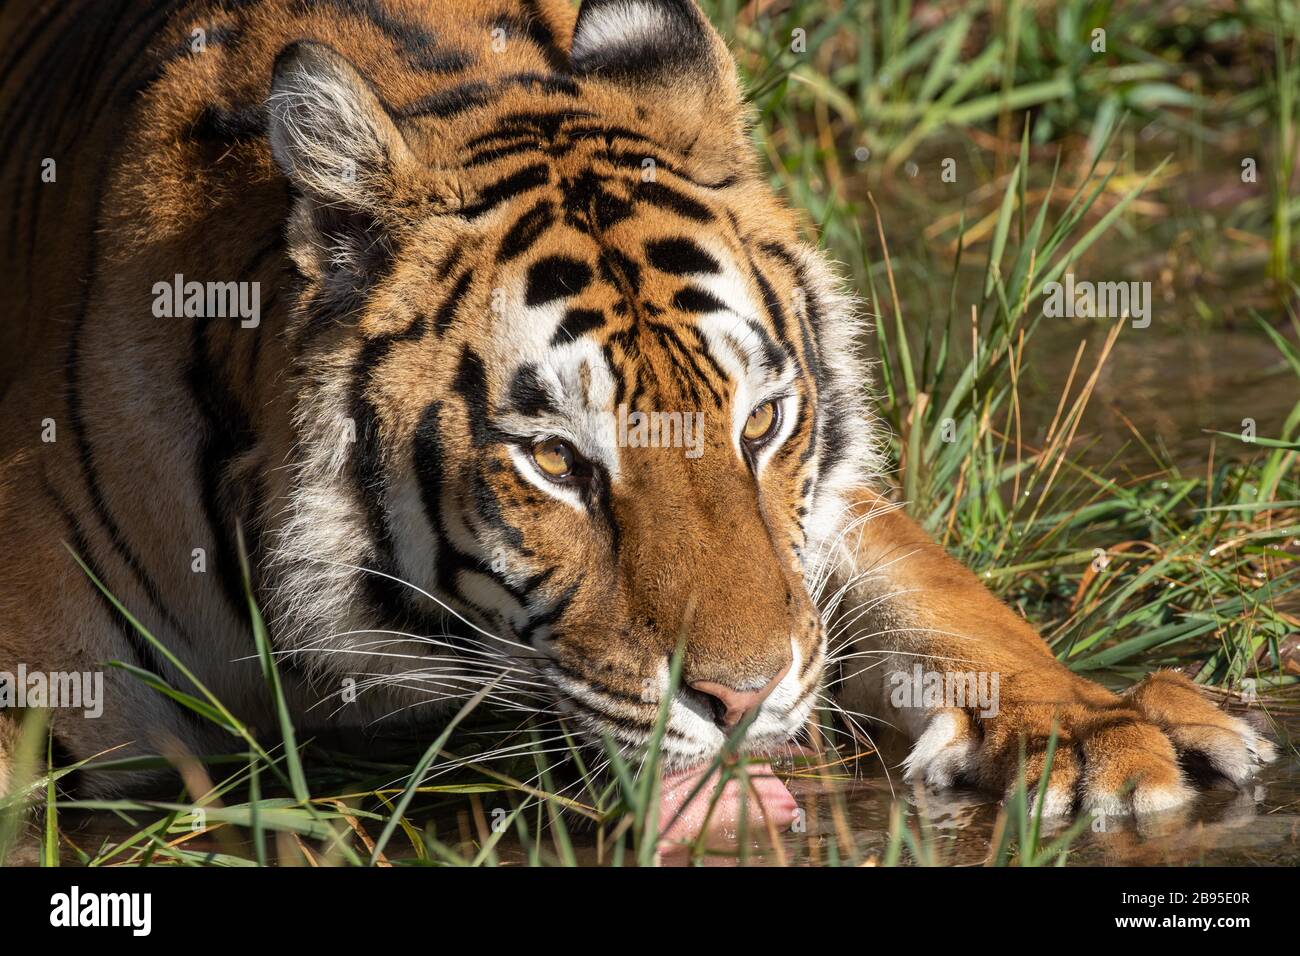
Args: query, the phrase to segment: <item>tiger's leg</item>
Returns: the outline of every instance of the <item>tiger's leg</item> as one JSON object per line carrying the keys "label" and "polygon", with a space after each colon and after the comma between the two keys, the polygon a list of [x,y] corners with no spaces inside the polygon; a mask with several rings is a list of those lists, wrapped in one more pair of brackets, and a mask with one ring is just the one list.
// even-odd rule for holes
{"label": "tiger's leg", "polygon": [[1003,793],[1015,785],[1023,741],[1029,785],[1040,777],[1053,724],[1059,732],[1043,811],[1064,814],[1077,806],[1109,813],[1160,811],[1186,802],[1193,791],[1184,769],[1188,764],[1211,770],[1240,785],[1275,754],[1272,744],[1245,723],[1217,709],[1186,677],[1157,671],[1121,697],[1071,672],[1056,659],[1032,626],[999,600],[897,507],[874,493],[865,493],[839,543],[839,566],[824,591],[836,604],[830,622],[832,660],[839,658],[836,695],[845,708],[883,719],[903,731],[912,745],[903,767],[906,779],[938,787],[964,783]]}

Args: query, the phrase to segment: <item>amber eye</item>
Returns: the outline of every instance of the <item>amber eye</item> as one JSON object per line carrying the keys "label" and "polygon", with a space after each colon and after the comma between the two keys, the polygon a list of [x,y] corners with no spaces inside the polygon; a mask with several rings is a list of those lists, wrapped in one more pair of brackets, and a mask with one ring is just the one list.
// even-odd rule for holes
{"label": "amber eye", "polygon": [[549,477],[558,480],[570,477],[573,473],[578,455],[569,443],[560,438],[548,438],[532,446],[532,455],[539,468]]}
{"label": "amber eye", "polygon": [[745,424],[743,431],[743,436],[745,440],[752,443],[761,441],[768,437],[773,430],[777,419],[775,402],[769,401],[761,404],[752,410]]}

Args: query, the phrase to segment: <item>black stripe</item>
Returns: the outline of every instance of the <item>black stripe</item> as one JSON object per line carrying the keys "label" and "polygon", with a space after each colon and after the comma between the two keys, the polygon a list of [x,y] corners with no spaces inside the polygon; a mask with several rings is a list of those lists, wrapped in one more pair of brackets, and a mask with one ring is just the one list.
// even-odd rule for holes
{"label": "black stripe", "polygon": [[716,259],[685,236],[654,240],[646,244],[647,257],[650,265],[662,272],[674,275],[684,275],[702,273],[720,273],[720,266]]}
{"label": "black stripe", "polygon": [[[390,344],[387,340],[370,340],[362,350],[362,356],[354,372],[353,397],[350,412],[356,432],[356,445],[352,459],[354,480],[359,490],[365,509],[370,535],[386,562],[392,558],[393,546],[386,509],[387,480],[384,465],[384,449],[380,416],[366,393],[376,365],[388,352]],[[336,438],[341,442],[344,436],[340,435]]]}
{"label": "black stripe", "polygon": [[[44,129],[61,132],[63,137],[50,155],[66,154],[77,145],[84,134],[81,121],[85,115],[86,102],[82,96],[65,96],[60,112],[46,114],[43,118],[44,128],[33,132],[33,137],[43,141],[45,137]],[[64,90],[91,90],[110,60],[112,44],[100,42],[92,45],[92,51],[81,56],[78,70],[69,82],[67,76],[61,76],[59,86]],[[61,71],[67,70],[68,60],[60,59],[57,68]],[[38,203],[46,190],[40,190],[36,197]]]}
{"label": "black stripe", "polygon": [[[189,59],[202,54],[195,50],[193,45],[194,41],[191,33],[187,33],[182,41],[176,44],[169,50],[156,58],[149,73],[137,89],[137,93],[148,91],[166,75],[168,67],[177,62]],[[238,46],[242,38],[242,29],[228,24],[216,24],[205,27],[203,54],[213,47],[230,49]]]}
{"label": "black stripe", "polygon": [[[441,515],[440,503],[443,484],[443,458],[439,422],[439,403],[426,407],[420,418],[412,445],[412,454],[423,507],[434,540],[437,546],[434,570],[437,590],[448,595],[454,594],[454,576],[458,569],[472,566],[477,568],[482,562],[471,562],[451,545]],[[391,538],[383,553],[376,553],[372,558],[380,574],[366,574],[363,579],[367,598],[382,620],[392,623],[397,630],[438,634],[443,641],[469,649],[479,642],[449,629],[440,609],[420,607],[413,602],[419,594],[398,580],[398,569],[391,555]],[[433,649],[432,654],[442,653]]]}
{"label": "black stripe", "polygon": [[265,111],[261,104],[228,109],[209,104],[203,109],[190,127],[189,134],[192,138],[226,144],[259,140],[267,134],[267,121]]}
{"label": "black stripe", "polygon": [[596,309],[572,308],[566,311],[551,340],[551,345],[555,346],[574,341],[589,331],[602,327],[605,320],[603,313]]}
{"label": "black stripe", "polygon": [[[424,409],[416,428],[413,443],[414,467],[427,520],[431,528],[438,533],[442,526],[441,513],[441,499],[443,487],[443,459],[440,417],[441,403],[433,402]],[[440,550],[446,539],[440,535],[438,542]]]}
{"label": "black stripe", "polygon": [[750,261],[749,266],[754,279],[760,290],[762,301],[772,323],[775,334],[781,341],[788,351],[793,351],[789,335],[787,319],[782,305],[771,284],[760,270]]}
{"label": "black stripe", "polygon": [[408,119],[426,117],[446,118],[458,115],[476,107],[489,104],[510,88],[521,87],[529,91],[557,95],[578,96],[580,91],[576,83],[568,77],[530,72],[520,72],[494,77],[490,83],[482,81],[468,81],[451,88],[430,94],[392,111],[397,118]]}
{"label": "black stripe", "polygon": [[[86,583],[97,596],[102,608],[108,616],[114,627],[125,640],[140,667],[164,678],[169,674],[163,659],[154,646],[143,637],[116,608],[102,589],[87,579]],[[42,490],[54,504],[64,522],[73,550],[102,586],[117,597],[107,575],[95,560],[88,541],[79,523],[62,497],[49,481],[47,475],[41,474]]]}
{"label": "black stripe", "polygon": [[656,182],[640,182],[634,192],[635,200],[672,211],[680,216],[702,223],[709,223],[714,221],[716,217],[707,207],[677,190],[662,183]]}
{"label": "black stripe", "polygon": [[[766,242],[761,247],[763,251],[779,260],[794,272],[796,286],[803,291],[805,308],[797,313],[804,354],[804,365],[820,392],[824,384],[824,376],[820,355],[821,309],[808,274],[795,255],[783,246],[774,242]],[[773,307],[780,320],[783,338],[788,339],[788,332],[784,331],[785,318],[776,297],[762,272],[752,260],[749,264],[751,271],[763,292],[764,300],[771,312]]]}
{"label": "black stripe", "polygon": [[821,365],[820,338],[822,323],[822,312],[819,299],[813,290],[813,286],[804,270],[801,266],[796,270],[798,283],[804,294],[804,308],[799,316],[801,324],[801,332],[809,366],[820,391],[825,380]]}
{"label": "black stripe", "polygon": [[504,264],[525,253],[548,230],[555,220],[554,207],[550,200],[542,199],[521,216],[507,232],[498,248],[497,263]]}
{"label": "black stripe", "polygon": [[571,107],[559,110],[515,112],[502,117],[494,129],[474,137],[464,144],[466,149],[473,150],[486,144],[512,140],[520,136],[540,136],[548,140],[553,139],[565,123],[579,118],[589,118],[595,115],[591,111]]}
{"label": "black stripe", "polygon": [[715,380],[723,382],[730,382],[730,376],[725,372],[712,354],[709,344],[700,334],[698,330],[693,327],[690,331],[695,341],[697,354],[710,366]]}
{"label": "black stripe", "polygon": [[525,11],[527,35],[540,49],[550,69],[558,73],[568,73],[570,66],[568,56],[558,43],[543,16],[536,0],[522,0],[522,5]]}
{"label": "black stripe", "polygon": [[506,176],[484,189],[473,203],[462,208],[459,213],[463,218],[474,219],[490,211],[499,205],[519,195],[547,184],[550,179],[549,168],[543,164],[531,164]]}
{"label": "black stripe", "polygon": [[613,505],[613,495],[608,474],[602,467],[594,470],[587,495],[587,506],[592,513],[600,518],[605,527],[609,540],[611,559],[616,564],[621,548],[621,530],[615,515]]}
{"label": "black stripe", "polygon": [[353,455],[354,478],[365,507],[371,536],[385,565],[392,566],[393,546],[386,508],[387,476],[384,465],[385,451],[382,439],[382,421],[368,394],[380,365],[388,358],[395,344],[419,339],[425,332],[428,319],[418,314],[416,318],[406,329],[366,340],[359,353],[351,372],[350,412],[356,431],[356,448]]}
{"label": "black stripe", "polygon": [[579,96],[581,91],[577,83],[569,77],[558,73],[552,74],[543,74],[532,72],[520,72],[502,77],[497,83],[521,86],[530,91],[539,91],[554,95]]}
{"label": "black stripe", "polygon": [[252,447],[255,441],[252,423],[236,396],[225,386],[224,378],[213,364],[206,337],[207,322],[200,320],[194,323],[191,334],[190,364],[186,374],[187,383],[204,425],[204,433],[199,440],[195,459],[201,506],[215,547],[213,561],[224,597],[235,620],[241,623],[248,614],[235,537],[230,531],[233,506],[225,493],[226,470],[231,462]]}
{"label": "black stripe", "polygon": [[458,308],[468,291],[474,274],[467,270],[460,276],[452,290],[441,304],[435,317],[435,329],[439,337],[444,336],[454,319]]}
{"label": "black stripe", "polygon": [[441,402],[434,402],[425,408],[417,425],[412,448],[414,465],[425,515],[438,545],[435,572],[438,590],[447,595],[458,593],[456,586],[457,575],[462,569],[485,573],[490,570],[484,562],[470,558],[459,551],[450,539],[443,520],[441,502],[445,483],[444,466],[445,462],[441,431]]}
{"label": "black stripe", "polygon": [[[801,465],[805,464],[818,453],[821,433],[821,424],[818,415],[811,412],[808,416],[810,421],[808,444],[800,456],[799,460]],[[782,450],[783,454],[786,448],[794,447],[792,443],[788,443]],[[807,403],[801,403],[801,417],[803,413],[803,407]]]}
{"label": "black stripe", "polygon": [[[638,697],[614,690],[601,682],[593,680],[589,675],[573,670],[553,658],[550,663],[585,689],[596,694],[609,698],[611,702],[625,702],[643,709],[654,705],[650,704]],[[652,728],[650,723],[643,724],[634,718],[595,706],[588,702],[571,697],[570,702],[581,709],[589,711],[609,722],[626,729],[647,734]],[[666,738],[681,742],[689,742],[681,733],[671,728],[666,728],[662,734]]]}
{"label": "black stripe", "polygon": [[[680,356],[679,363],[688,367],[695,380],[701,383],[708,391],[715,405],[721,409],[723,402],[722,398],[710,380],[709,376],[697,361],[697,351],[690,348],[686,344],[672,327],[655,322],[648,322],[648,326],[658,333],[661,339],[665,341],[673,352]],[[698,393],[692,384],[690,388],[693,398],[698,399]],[[721,381],[726,381],[727,377],[723,375]]]}
{"label": "black stripe", "polygon": [[593,169],[588,168],[561,180],[566,214],[566,222],[584,232],[598,235],[605,232],[634,214],[634,206],[626,199],[610,190],[608,179]]}
{"label": "black stripe", "polygon": [[[492,488],[476,468],[471,475],[471,497],[474,503],[476,513],[484,523],[500,532],[512,549],[526,556],[530,556],[532,552],[525,548],[523,534],[518,528],[506,521],[502,513],[499,500]],[[488,567],[485,572],[517,598],[524,597],[508,584],[504,577]]]}
{"label": "black stripe", "polygon": [[453,269],[460,261],[463,253],[463,244],[462,240],[457,240],[452,245],[447,253],[437,267],[436,276],[441,281],[445,281],[451,273]]}
{"label": "black stripe", "polygon": [[537,260],[529,267],[526,282],[525,302],[528,307],[537,307],[558,299],[575,296],[582,292],[591,281],[592,271],[587,263],[569,256],[551,255]]}
{"label": "black stripe", "polygon": [[[122,67],[106,82],[99,80],[94,89],[103,93],[98,100],[92,100],[85,106],[85,115],[96,116],[109,112],[109,103],[133,100],[140,87],[140,82],[134,82],[124,89],[122,85],[135,75],[147,79],[150,73],[145,67],[152,62],[151,49],[155,44],[157,35],[172,17],[183,0],[160,0],[128,22],[118,19],[124,25],[116,30],[105,31],[96,42],[113,46],[122,58]],[[126,42],[138,38],[139,42],[134,46],[128,46]],[[82,5],[82,10],[95,4]],[[113,41],[120,37],[120,44]],[[89,30],[84,25],[80,30]]]}
{"label": "black stripe", "polygon": [[784,369],[787,362],[791,360],[793,350],[788,343],[778,344],[759,321],[752,319],[745,323],[758,339],[763,352],[762,365],[774,372],[779,372]]}
{"label": "black stripe", "polygon": [[464,398],[472,440],[476,447],[481,447],[487,444],[491,434],[488,407],[487,383],[485,370],[481,357],[468,346],[464,346],[454,382],[455,390]]}
{"label": "black stripe", "polygon": [[[536,638],[537,633],[541,628],[550,626],[560,619],[568,608],[579,589],[579,584],[575,583],[567,588],[557,599],[553,601],[545,611],[535,616],[530,615],[528,627],[526,634],[526,643],[532,645]],[[536,578],[546,578],[551,574],[551,568],[543,575],[536,576],[528,582],[530,592],[535,592],[541,583]]]}
{"label": "black stripe", "polygon": [[512,378],[509,390],[509,401],[515,410],[526,416],[537,416],[541,414],[556,411],[556,405],[541,379],[536,364],[526,363],[519,367]]}
{"label": "black stripe", "polygon": [[636,295],[641,285],[641,268],[636,262],[618,250],[611,247],[602,250],[598,265],[602,280],[606,283],[617,288],[626,295]]}
{"label": "black stripe", "polygon": [[493,89],[484,81],[469,81],[450,88],[426,95],[393,111],[398,119],[407,119],[422,117],[450,118],[491,102]]}
{"label": "black stripe", "polygon": [[768,254],[781,260],[791,271],[802,273],[802,267],[796,255],[778,242],[769,241],[761,244],[760,248]]}
{"label": "black stripe", "polygon": [[[690,409],[698,409],[702,407],[699,393],[694,381],[685,367],[688,360],[678,355],[675,347],[669,344],[668,351],[677,359],[669,365],[670,371],[680,390],[684,393],[687,404]],[[689,410],[686,414],[690,414]]]}
{"label": "black stripe", "polygon": [[826,418],[822,444],[824,452],[817,466],[818,477],[823,478],[846,457],[849,433],[842,416],[828,414]]}
{"label": "black stripe", "polygon": [[[615,379],[615,391],[614,406],[624,404],[628,389],[627,373],[624,368],[624,364],[615,357],[612,341],[607,341],[602,348],[602,354],[607,367]],[[635,369],[631,369],[632,373],[635,374]]]}
{"label": "black stripe", "polygon": [[[715,182],[704,182],[690,175],[683,169],[659,155],[653,155],[644,149],[635,151],[608,149],[602,153],[602,158],[614,165],[641,172],[647,158],[653,159],[657,173],[669,173],[674,177],[699,188],[714,190],[725,189],[737,183],[741,178],[736,174],[732,173]],[[666,148],[648,137],[634,136],[636,140],[656,150],[662,151]],[[616,130],[610,130],[607,139],[629,135]]]}
{"label": "black stripe", "polygon": [[708,313],[726,310],[726,306],[717,298],[706,290],[693,286],[688,285],[679,290],[673,297],[672,306],[676,310],[689,313]]}
{"label": "black stripe", "polygon": [[530,135],[518,141],[500,146],[489,146],[471,153],[468,159],[462,163],[463,169],[491,163],[497,160],[524,152],[535,151],[539,149],[539,142]]}

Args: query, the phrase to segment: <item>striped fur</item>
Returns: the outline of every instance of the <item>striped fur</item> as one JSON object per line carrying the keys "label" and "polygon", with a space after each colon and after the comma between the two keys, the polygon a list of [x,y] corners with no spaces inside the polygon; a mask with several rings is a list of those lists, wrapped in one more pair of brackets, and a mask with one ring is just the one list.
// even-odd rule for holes
{"label": "striped fur", "polygon": [[[70,10],[42,26],[43,50],[12,53],[5,64],[31,79],[61,71],[75,47],[119,46],[116,61],[47,93],[49,103],[10,103],[5,128],[32,148],[7,162],[31,170],[43,149],[60,159],[58,182],[22,191],[10,229],[32,257],[11,267],[16,278],[62,266],[67,276],[28,289],[22,351],[51,359],[9,373],[4,511],[15,538],[40,545],[29,565],[5,568],[6,649],[27,629],[69,635],[41,664],[114,657],[181,681],[105,604],[58,546],[66,540],[129,609],[241,712],[259,713],[234,529],[243,528],[260,597],[303,712],[364,724],[395,711],[422,716],[501,673],[503,702],[567,711],[634,744],[644,736],[677,634],[688,626],[687,679],[761,686],[793,653],[800,660],[757,739],[780,743],[807,717],[824,655],[822,624],[802,579],[845,503],[842,492],[872,467],[852,309],[754,167],[731,59],[690,4],[589,3],[577,25],[563,3],[456,5],[294,0],[139,10],[128,37],[91,36],[86,10]],[[260,281],[263,313],[255,329],[224,318],[158,319],[149,313],[153,284],[178,274],[201,281]],[[99,731],[69,730],[74,755],[162,731],[197,749],[212,743],[163,701],[111,676],[119,700]],[[703,453],[617,447],[618,407],[704,416]],[[548,434],[569,437],[597,466],[585,487],[556,488],[527,461],[529,443]],[[752,406],[772,397],[784,402],[781,441],[760,462],[747,462],[736,436]],[[722,735],[693,699],[669,738],[683,762],[700,758]],[[48,214],[72,195],[85,227],[51,256]],[[62,110],[69,122],[65,156],[32,130]],[[58,442],[35,444],[32,422],[57,421]],[[205,574],[191,570],[193,548],[211,557]],[[100,122],[72,132],[89,102]]]}
{"label": "striped fur", "polygon": [[[86,670],[117,659],[187,689],[184,678],[118,614],[69,557],[65,545],[218,696],[255,725],[271,721],[251,643],[236,533],[247,543],[254,597],[265,611],[300,725],[368,727],[430,719],[495,679],[491,701],[507,711],[565,715],[633,746],[646,740],[680,638],[686,679],[753,691],[787,668],[749,734],[756,751],[781,745],[804,726],[827,666],[826,619],[845,598],[889,584],[889,542],[858,528],[879,469],[854,306],[757,169],[733,64],[721,40],[689,0],[588,0],[577,14],[561,0],[245,0],[12,2],[0,10],[5,101],[0,106],[5,223],[0,268],[15,303],[0,362],[0,665],[22,661],[32,670]],[[120,671],[112,672],[104,718],[56,714],[56,733],[69,756],[223,747],[221,735]],[[986,609],[977,645],[1028,629],[963,571],[919,597],[889,590],[870,630],[937,605]],[[155,316],[156,284],[188,281],[260,283],[258,321]],[[688,766],[715,754],[725,735],[701,693],[678,692],[664,746],[669,766]],[[682,413],[704,422],[697,454],[620,442],[621,414]],[[579,481],[553,482],[532,460],[534,442],[564,438],[587,459]],[[749,412],[769,401],[778,409],[773,434],[760,448],[740,439]],[[926,543],[919,559],[944,568],[942,551]],[[45,157],[58,164],[54,183],[39,180]]]}

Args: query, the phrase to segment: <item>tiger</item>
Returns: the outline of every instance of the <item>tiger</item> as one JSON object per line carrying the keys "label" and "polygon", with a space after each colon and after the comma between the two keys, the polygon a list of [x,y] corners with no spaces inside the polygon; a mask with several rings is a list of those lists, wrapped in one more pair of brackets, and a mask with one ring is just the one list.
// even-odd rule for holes
{"label": "tiger", "polygon": [[[865,306],[764,171],[743,84],[726,42],[691,0],[286,0],[15,0],[2,8],[3,282],[7,298],[0,391],[0,672],[103,673],[102,714],[52,709],[51,748],[64,766],[90,765],[77,787],[100,797],[149,784],[150,773],[93,772],[94,759],[230,750],[229,732],[157,689],[205,690],[251,727],[275,728],[250,616],[258,608],[293,721],[304,733],[347,726],[378,736],[442,726],[468,700],[522,719],[563,718],[586,742],[640,752],[658,738],[665,792],[718,759],[740,727],[742,756],[759,764],[809,740],[816,712],[831,708],[901,736],[901,775],[915,787],[1010,793],[1022,776],[1042,790],[1042,812],[1156,813],[1186,806],[1210,777],[1242,786],[1276,753],[1265,733],[1219,708],[1182,674],[1159,670],[1120,694],[1071,672],[1036,631],[922,529],[891,490],[885,428],[874,411]],[[997,675],[995,707],[940,698],[900,701],[896,677],[914,670]],[[0,790],[11,785],[22,710],[0,709]],[[778,781],[764,792],[773,816],[788,818],[794,802]]]}

